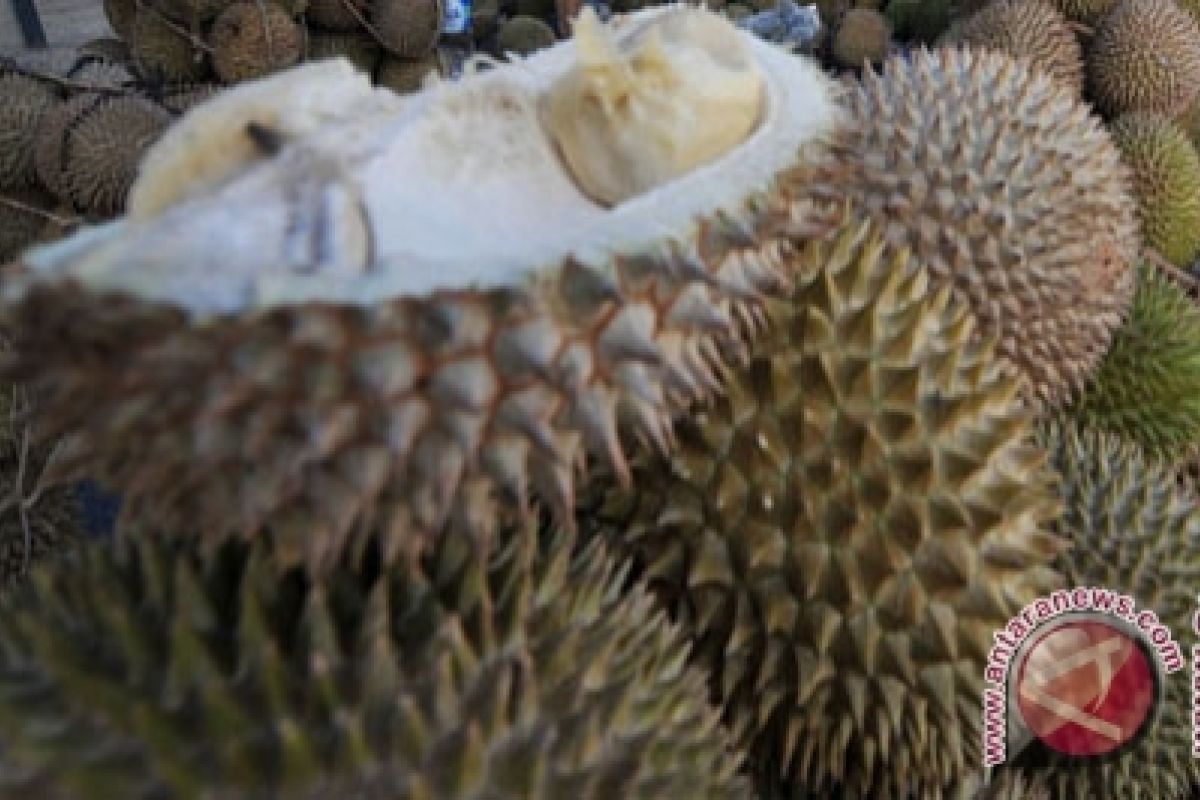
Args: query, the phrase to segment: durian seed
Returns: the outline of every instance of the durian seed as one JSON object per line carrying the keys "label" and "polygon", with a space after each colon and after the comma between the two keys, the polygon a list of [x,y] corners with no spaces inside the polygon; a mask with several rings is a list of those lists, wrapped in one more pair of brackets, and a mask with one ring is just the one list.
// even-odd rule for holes
{"label": "durian seed", "polygon": [[305,30],[274,0],[239,0],[223,11],[214,22],[210,35],[210,42],[213,49],[213,67],[218,77],[225,83],[233,83],[258,78],[293,65],[302,60],[305,44]]}
{"label": "durian seed", "polygon": [[371,0],[371,22],[382,46],[394,55],[408,59],[419,59],[432,52],[443,28],[445,10],[443,0]]}

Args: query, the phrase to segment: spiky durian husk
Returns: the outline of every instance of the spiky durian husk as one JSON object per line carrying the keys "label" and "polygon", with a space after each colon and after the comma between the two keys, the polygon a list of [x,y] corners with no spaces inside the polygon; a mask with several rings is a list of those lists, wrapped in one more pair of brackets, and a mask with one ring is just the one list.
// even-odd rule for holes
{"label": "spiky durian husk", "polygon": [[102,95],[88,92],[76,95],[54,106],[41,119],[37,127],[34,154],[34,163],[39,182],[60,201],[70,203],[71,197],[65,176],[66,134],[78,119],[103,101]]}
{"label": "spiky durian husk", "polygon": [[36,144],[36,131],[40,119],[59,103],[56,93],[45,83],[27,75],[0,69],[0,189],[17,189],[32,186],[36,181],[36,171],[34,165],[34,151]]}
{"label": "spiky durian husk", "polygon": [[1150,454],[1175,463],[1200,444],[1200,310],[1178,285],[1152,266],[1144,265],[1139,272],[1139,284],[1127,324],[1119,330],[1108,354],[1070,412],[1080,423],[1112,432],[1137,443]]}
{"label": "spiky durian husk", "polygon": [[1200,252],[1200,158],[1184,130],[1162,115],[1142,112],[1124,115],[1113,122],[1111,128],[1114,140],[1133,173],[1141,223],[1145,242],[1173,264],[1180,267],[1188,267]]}
{"label": "spiky durian husk", "polygon": [[646,578],[694,641],[696,660],[710,672],[712,692],[723,702],[731,727],[749,750],[768,797],[928,797],[979,768],[979,700],[991,632],[1058,578],[1048,566],[1059,545],[1045,530],[1057,509],[1040,452],[1027,444],[1028,418],[1018,405],[1016,380],[1000,373],[989,348],[972,342],[970,316],[946,289],[928,293],[926,274],[882,255],[880,239],[861,224],[829,244],[810,244],[798,267],[810,284],[770,310],[771,329],[753,346],[750,364],[730,379],[727,396],[680,421],[676,456],[638,460],[631,489],[612,489],[595,518],[642,566]]}
{"label": "spiky durian husk", "polygon": [[1051,4],[1071,20],[1091,26],[1095,24],[1113,8],[1117,0],[1049,0]]}
{"label": "spiky durian husk", "polygon": [[154,5],[171,18],[178,21],[189,24],[209,22],[217,16],[235,0],[153,0]]}
{"label": "spiky durian husk", "polygon": [[[1059,564],[1073,586],[1099,586],[1132,595],[1140,609],[1153,610],[1180,642],[1192,625],[1196,588],[1200,583],[1200,506],[1177,487],[1171,468],[1143,454],[1140,448],[1105,432],[1055,421],[1039,430],[1039,437],[1051,454],[1051,463],[1061,476],[1060,487],[1065,506],[1058,528],[1072,545]],[[1062,757],[1035,743],[1024,751],[1005,769],[1021,769],[1046,781],[1054,798],[1120,797],[1141,800],[1183,800],[1200,778],[1200,762],[1191,757],[1190,681],[1187,670],[1164,676],[1163,695],[1151,728],[1131,747],[1114,758],[1088,759]]]}
{"label": "spiky durian husk", "polygon": [[969,49],[926,51],[890,58],[881,75],[871,74],[846,96],[852,119],[836,150],[837,174],[822,183],[822,194],[852,200],[856,213],[884,225],[889,246],[911,248],[918,263],[927,264],[935,284],[952,286],[973,312],[980,336],[997,338],[999,357],[1026,378],[1025,398],[1036,410],[1062,406],[1085,381],[1105,351],[1129,304],[1134,288],[1134,264],[1140,245],[1130,175],[1104,126],[1077,96],[1028,63],[1002,53]]}
{"label": "spiky durian husk", "polygon": [[26,591],[12,598],[0,627],[0,796],[43,796],[58,790],[77,798],[219,797],[223,800],[258,798],[522,798],[743,799],[747,793],[718,713],[706,704],[703,675],[685,666],[686,647],[641,589],[627,589],[625,572],[597,545],[573,552],[570,538],[527,530],[504,538],[490,554],[476,553],[473,543],[449,532],[419,565],[339,570],[315,585],[299,573],[277,574],[267,541],[228,543],[208,561],[170,542],[146,537],[88,549],[34,575]]}
{"label": "spiky durian husk", "polygon": [[1200,24],[1172,0],[1119,0],[1109,13],[1100,20],[1089,49],[1087,79],[1089,90],[1098,107],[1110,117],[1134,111],[1153,112],[1173,117],[1183,113],[1200,92]]}
{"label": "spiky durian husk", "polygon": [[908,39],[929,43],[933,42],[944,32],[951,21],[953,6],[952,0],[889,0],[885,10],[897,36]]}
{"label": "spiky durian husk", "polygon": [[62,180],[71,199],[78,207],[97,214],[108,215],[120,213],[124,207],[125,198],[136,176],[138,164],[146,150],[164,131],[171,120],[170,114],[160,106],[146,99],[133,96],[116,96],[102,99],[79,115],[66,131],[62,148]]}
{"label": "spiky durian husk", "polygon": [[276,0],[239,0],[222,11],[213,24],[209,37],[213,49],[212,60],[214,71],[223,82],[232,83],[255,79],[290,66],[301,60],[305,49],[305,30]]}
{"label": "spiky durian husk", "polygon": [[329,31],[348,32],[362,29],[362,23],[368,16],[368,0],[309,0],[306,16],[308,21]]}
{"label": "spiky durian husk", "polygon": [[168,20],[158,12],[148,7],[138,7],[129,34],[125,39],[129,44],[135,67],[143,78],[152,82],[190,82],[202,80],[208,72],[208,62],[197,34],[189,32],[186,27]]}
{"label": "spiky durian husk", "polygon": [[1028,58],[1040,69],[1050,74],[1077,94],[1082,94],[1084,82],[1084,67],[1083,52],[1074,28],[1062,13],[1043,0],[994,0],[969,17],[952,25],[943,38],[943,43],[970,45],[1002,51],[1016,58]]}
{"label": "spiky durian husk", "polygon": [[444,0],[372,0],[370,5],[372,24],[381,44],[391,53],[402,58],[418,59],[430,53],[434,48],[443,27],[445,11]]}
{"label": "spiky durian husk", "polygon": [[311,32],[308,38],[306,59],[311,60],[341,57],[345,58],[361,71],[370,75],[374,72],[382,57],[382,49],[377,42],[366,33],[339,33]]}

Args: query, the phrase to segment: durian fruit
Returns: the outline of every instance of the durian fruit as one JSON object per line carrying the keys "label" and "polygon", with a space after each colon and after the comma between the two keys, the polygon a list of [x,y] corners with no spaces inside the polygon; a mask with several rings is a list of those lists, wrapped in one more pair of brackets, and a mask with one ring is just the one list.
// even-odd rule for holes
{"label": "durian fruit", "polygon": [[430,75],[441,75],[438,59],[432,55],[418,60],[401,59],[386,55],[381,61],[375,75],[375,84],[399,93],[412,93],[420,90]]}
{"label": "durian fruit", "polygon": [[223,82],[232,83],[255,79],[293,65],[300,61],[305,50],[305,30],[274,0],[238,0],[223,11],[214,22],[209,37],[213,50],[212,59],[214,71]]}
{"label": "durian fruit", "polygon": [[1070,414],[1089,427],[1107,430],[1139,444],[1147,453],[1174,462],[1200,444],[1200,310],[1175,283],[1152,266],[1143,265],[1139,273],[1139,283],[1128,321],[1116,334],[1111,348]]}
{"label": "durian fruit", "polygon": [[882,62],[887,55],[891,41],[891,25],[887,18],[881,13],[872,9],[854,8],[845,13],[838,26],[833,41],[832,52],[839,64],[848,67],[861,67],[865,63],[876,64]]}
{"label": "durian fruit", "polygon": [[95,546],[36,573],[27,590],[12,599],[0,624],[0,796],[145,799],[164,797],[399,800],[491,798],[611,800],[742,800],[749,795],[718,714],[706,704],[703,675],[685,666],[686,647],[643,590],[626,588],[626,572],[597,545],[572,554],[569,537],[544,536],[540,553],[520,534],[485,559],[449,533],[442,546],[419,566],[339,571],[317,584],[294,572],[277,577],[267,543],[228,543],[207,565],[189,550],[147,537],[122,542],[114,549]]}
{"label": "durian fruit", "polygon": [[127,37],[135,67],[143,78],[152,82],[192,82],[202,80],[208,73],[208,62],[200,38],[178,23],[169,20],[149,7],[139,6]]}
{"label": "durian fruit", "polygon": [[[1153,611],[1179,640],[1189,639],[1200,576],[1200,513],[1195,500],[1176,488],[1171,468],[1145,456],[1138,447],[1104,432],[1058,423],[1046,426],[1040,437],[1051,453],[1051,462],[1060,474],[1065,510],[1058,527],[1073,543],[1059,564],[1073,586],[1102,587],[1131,595],[1141,609]],[[1150,729],[1131,747],[1105,759],[1065,758],[1034,742],[1007,767],[1022,770],[1046,781],[1054,798],[1112,797],[1178,800],[1192,797],[1191,787],[1200,781],[1200,762],[1191,757],[1190,682],[1187,670],[1163,676],[1163,694]]]}
{"label": "durian fruit", "polygon": [[970,800],[1053,800],[1047,779],[1041,775],[1030,775],[1017,770],[1003,768],[977,793]]}
{"label": "durian fruit", "polygon": [[358,69],[368,75],[373,74],[382,57],[382,51],[379,45],[366,33],[340,33],[310,32],[308,39],[306,60],[313,61],[328,58],[344,57]]}
{"label": "durian fruit", "polygon": [[1187,268],[1200,252],[1200,156],[1184,131],[1163,115],[1147,113],[1131,113],[1118,118],[1110,127],[1114,141],[1122,153],[1123,159],[1132,170],[1144,241],[1174,265]]}
{"label": "durian fruit", "polygon": [[61,201],[70,203],[71,197],[65,176],[65,152],[67,132],[79,118],[104,100],[99,93],[88,92],[76,95],[54,106],[42,116],[35,130],[34,164],[38,182]]}
{"label": "durian fruit", "polygon": [[397,57],[412,59],[419,59],[433,51],[444,25],[445,8],[443,0],[370,0],[371,20],[374,30],[384,48]]}
{"label": "durian fruit", "polygon": [[233,0],[152,0],[161,11],[172,19],[186,23],[206,23],[211,21],[233,2]]}
{"label": "durian fruit", "polygon": [[891,22],[896,36],[903,39],[927,43],[933,43],[944,33],[951,21],[953,9],[952,0],[888,0],[885,12]]}
{"label": "durian fruit", "polygon": [[180,85],[168,88],[159,99],[159,103],[169,111],[175,114],[183,114],[195,106],[211,99],[217,95],[221,88],[218,84],[201,83],[200,84]]}
{"label": "durian fruit", "polygon": [[1048,0],[1056,8],[1072,21],[1090,26],[1094,25],[1113,8],[1117,0]]}
{"label": "durian fruit", "polygon": [[136,177],[139,163],[148,148],[163,132],[171,122],[171,115],[162,107],[148,100],[134,96],[116,96],[102,99],[78,117],[66,131],[63,144],[63,181],[71,198],[78,207],[97,214],[108,215],[118,214],[123,210],[126,196]]}
{"label": "durian fruit", "polygon": [[524,56],[553,45],[557,38],[552,28],[541,19],[525,16],[516,16],[502,23],[496,36],[496,51],[503,56],[513,53]]}
{"label": "durian fruit", "polygon": [[1128,306],[1134,287],[1134,265],[1140,246],[1129,172],[1105,128],[1078,96],[1027,61],[994,51],[949,48],[889,58],[880,75],[871,74],[845,98],[853,120],[836,151],[836,170],[820,191],[853,201],[858,213],[884,226],[889,246],[912,248],[917,262],[928,265],[934,284],[950,284],[975,315],[979,335],[998,338],[998,356],[1026,377],[1025,397],[1035,410],[1062,406],[1082,384],[1105,351]]}
{"label": "durian fruit", "polygon": [[[386,538],[388,559],[461,516],[486,533],[497,505],[537,496],[562,518],[570,515],[580,466],[605,462],[626,479],[624,436],[668,448],[671,415],[721,388],[722,373],[759,329],[763,299],[787,286],[796,242],[828,232],[840,220],[809,194],[821,153],[842,125],[834,83],[812,62],[786,53],[702,9],[676,6],[619,17],[606,28],[586,9],[572,39],[514,65],[501,65],[407,98],[376,88],[344,61],[318,62],[224,93],[190,112],[148,153],[140,178],[144,212],[28,253],[4,288],[17,356],[0,370],[45,392],[39,432],[65,438],[54,479],[91,476],[123,494],[123,515],[209,538],[252,535],[281,514],[303,521],[288,553],[319,567],[371,522],[419,536]],[[281,148],[251,169],[237,166],[210,184],[205,169],[229,170],[230,132],[254,128]],[[591,179],[617,175],[626,194],[610,204],[591,199]],[[614,116],[570,115],[574,90]],[[168,187],[208,186],[176,205]],[[727,136],[751,114],[757,122],[742,142]],[[563,111],[562,128],[539,113],[542,103]],[[370,224],[369,252],[355,233]],[[748,94],[739,105],[728,91],[735,84]],[[292,123],[246,125],[272,116]]]}
{"label": "durian fruit", "polygon": [[677,452],[669,458],[647,455],[636,462],[631,488],[612,488],[593,518],[633,555],[650,585],[692,638],[696,661],[712,674],[711,691],[725,706],[728,722],[750,754],[765,797],[907,798],[940,796],[941,789],[980,769],[980,699],[991,634],[1034,597],[1059,584],[1049,564],[1058,553],[1058,541],[1046,531],[1057,510],[1042,453],[1028,444],[1028,415],[1019,408],[1017,381],[1000,371],[989,346],[974,343],[970,316],[947,287],[931,292],[926,271],[907,268],[904,255],[886,256],[882,239],[868,224],[858,224],[829,242],[812,243],[797,260],[803,288],[770,309],[771,330],[754,345],[750,362],[731,379],[725,396],[680,420]]}
{"label": "durian fruit", "polygon": [[309,0],[305,18],[312,24],[331,31],[348,32],[360,30],[368,15],[368,0]]}
{"label": "durian fruit", "polygon": [[1084,63],[1082,49],[1074,27],[1062,13],[1044,0],[993,0],[976,13],[952,25],[943,38],[943,43],[961,44],[1002,51],[1015,58],[1028,58],[1040,69],[1048,73],[1078,94],[1082,94],[1084,85]]}
{"label": "durian fruit", "polygon": [[1153,112],[1172,117],[1182,114],[1200,94],[1200,24],[1172,0],[1120,0],[1098,24],[1087,55],[1087,83],[1092,98],[1103,112],[1111,117],[1135,111]]}
{"label": "durian fruit", "polygon": [[35,183],[34,150],[36,146],[36,131],[40,119],[58,103],[57,95],[46,83],[28,75],[0,69],[0,191],[28,187]]}

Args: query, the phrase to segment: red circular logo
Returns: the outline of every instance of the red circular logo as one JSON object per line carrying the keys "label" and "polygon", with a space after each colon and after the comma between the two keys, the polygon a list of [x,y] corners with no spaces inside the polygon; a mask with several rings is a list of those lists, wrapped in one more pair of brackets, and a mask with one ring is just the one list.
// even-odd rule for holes
{"label": "red circular logo", "polygon": [[1152,658],[1136,638],[1115,625],[1092,619],[1058,623],[1032,643],[1020,664],[1015,692],[1022,718],[1034,735],[1050,748],[1072,756],[1097,756],[1112,752],[1136,737],[1149,719],[1156,699],[1157,678]]}

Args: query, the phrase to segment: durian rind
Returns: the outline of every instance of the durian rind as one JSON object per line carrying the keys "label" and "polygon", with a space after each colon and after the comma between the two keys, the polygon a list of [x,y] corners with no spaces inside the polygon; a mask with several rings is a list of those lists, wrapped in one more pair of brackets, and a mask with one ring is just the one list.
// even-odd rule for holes
{"label": "durian rind", "polygon": [[[1056,420],[1041,426],[1038,439],[1050,454],[1065,508],[1057,528],[1072,544],[1059,563],[1071,586],[1096,586],[1131,595],[1140,610],[1150,610],[1171,630],[1177,643],[1189,639],[1200,578],[1200,510],[1195,499],[1176,486],[1174,470],[1146,454],[1136,445],[1106,432]],[[1176,800],[1193,797],[1193,787],[1200,782],[1200,762],[1191,757],[1191,672],[1185,669],[1163,677],[1163,691],[1154,720],[1144,736],[1113,758],[1064,758],[1034,744],[1005,768],[1023,770],[1046,782],[1053,798],[1125,797]]]}
{"label": "durian rind", "polygon": [[213,47],[212,60],[214,72],[223,82],[232,84],[259,78],[294,65],[302,59],[305,48],[305,28],[274,0],[238,0],[223,10],[213,23],[208,39]]}
{"label": "durian rind", "polygon": [[1097,25],[1087,56],[1087,80],[1089,91],[1100,110],[1111,117],[1135,111],[1158,113],[1170,117],[1181,115],[1200,94],[1200,23],[1171,0],[1120,0]]}
{"label": "durian rind", "polygon": [[0,630],[0,797],[46,797],[60,791],[78,800],[148,800],[156,797],[405,800],[493,797],[598,800],[743,800],[748,791],[716,711],[706,705],[702,675],[685,666],[686,648],[643,590],[627,590],[627,576],[598,543],[572,553],[570,538],[524,531],[485,555],[452,533],[418,565],[340,571],[317,585],[294,573],[277,575],[267,542],[228,544],[206,562],[184,546],[147,537],[122,541],[115,550],[95,545],[35,574],[29,586],[7,605]]}
{"label": "durian rind", "polygon": [[768,331],[751,348],[750,363],[730,377],[726,395],[679,421],[675,455],[636,459],[631,488],[611,488],[594,518],[634,555],[643,575],[688,634],[733,730],[748,751],[764,797],[932,798],[980,768],[980,695],[992,633],[1027,602],[1060,584],[1051,564],[1061,548],[1048,529],[1058,510],[1041,452],[1029,444],[1029,416],[1019,408],[1017,381],[998,369],[990,348],[973,341],[970,316],[945,287],[931,293],[926,273],[905,268],[904,256],[885,256],[880,234],[859,223],[829,242],[810,243],[797,262],[799,288],[789,302],[771,302]]}
{"label": "durian rind", "polygon": [[[359,277],[281,275],[272,295],[234,307],[209,306],[221,266],[205,270],[196,292],[170,290],[182,270],[213,254],[257,208],[226,201],[239,182],[146,219],[143,231],[171,232],[170,219],[186,219],[185,236],[201,233],[202,249],[188,252],[165,242],[147,247],[130,220],[90,229],[54,247],[26,254],[24,275],[8,282],[18,356],[11,372],[53,390],[41,416],[44,436],[66,435],[58,477],[88,474],[123,492],[123,515],[213,539],[253,535],[283,512],[299,521],[290,557],[318,568],[359,540],[367,522],[419,534],[386,550],[390,559],[455,518],[487,534],[495,502],[539,497],[563,517],[569,516],[579,469],[590,455],[625,474],[624,433],[668,448],[671,413],[719,390],[723,368],[737,358],[740,342],[758,332],[762,298],[787,286],[794,243],[837,224],[809,194],[812,170],[840,121],[831,84],[815,66],[764,43],[753,45],[778,83],[769,88],[773,109],[748,143],[711,165],[612,209],[589,208],[569,238],[558,237],[534,250],[526,236],[488,242],[488,260],[438,258],[474,244],[468,237],[427,239],[429,250],[401,250],[404,271]],[[448,113],[451,101],[511,100],[511,82],[570,64],[569,43],[536,56],[406,98],[389,97],[404,113]],[[423,195],[424,208],[470,214],[470,202],[489,202],[494,217],[549,202],[561,223],[574,212],[560,194],[491,203],[503,193],[468,196],[423,153],[402,187]],[[490,105],[473,118],[429,116],[439,136],[448,123],[479,138],[480,150],[448,148],[457,165],[466,153],[494,165]],[[220,239],[203,232],[205,203],[235,213]],[[391,218],[379,235],[402,235],[408,244],[430,235]],[[172,269],[124,273],[131,283],[110,282],[127,267],[167,256]],[[681,8],[626,17],[619,25],[636,25],[661,14],[705,13]],[[264,264],[264,229],[253,222],[255,265]],[[236,88],[190,114],[239,96]],[[270,107],[267,87],[283,85],[271,78],[256,97]],[[268,172],[269,163],[248,172],[247,181]],[[300,68],[320,72],[328,61]],[[399,182],[381,173],[392,192]]]}
{"label": "durian rind", "polygon": [[134,64],[141,77],[152,82],[192,82],[201,80],[207,75],[209,67],[208,60],[198,40],[190,39],[186,27],[171,21],[149,7],[138,6],[129,34],[125,39],[129,44]]}
{"label": "durian rind", "polygon": [[330,58],[345,57],[360,71],[368,75],[373,75],[382,57],[382,49],[376,41],[364,32],[356,33],[347,33],[312,31],[308,34],[305,60],[312,61]]}
{"label": "durian rind", "polygon": [[72,97],[52,107],[41,119],[37,127],[34,160],[38,181],[60,201],[71,203],[71,197],[64,172],[66,139],[69,130],[81,116],[102,102],[102,94],[87,92]]}
{"label": "durian rind", "polygon": [[1122,322],[1134,290],[1136,261],[1141,247],[1130,173],[1103,124],[1079,97],[1025,60],[995,51],[945,48],[889,58],[880,74],[870,74],[846,95],[851,118],[835,150],[836,173],[819,189],[824,195],[850,200],[857,214],[882,225],[890,247],[910,249],[937,285],[951,285],[972,310],[979,335],[998,339],[998,356],[1025,379],[1024,396],[1033,409],[1061,408],[1081,387],[1107,349],[1114,331]]}
{"label": "durian rind", "polygon": [[[309,0],[306,12],[306,20],[328,31],[349,32],[362,29],[362,22],[368,18],[368,0]],[[359,14],[352,13],[348,7],[355,9]]]}
{"label": "durian rind", "polygon": [[1110,127],[1115,142],[1132,172],[1144,241],[1174,265],[1187,268],[1200,252],[1200,157],[1184,130],[1164,116],[1148,113],[1130,113],[1116,119]]}
{"label": "durian rind", "polygon": [[382,46],[395,56],[410,59],[420,59],[433,51],[444,25],[445,13],[445,0],[371,0],[371,22]]}
{"label": "durian rind", "polygon": [[58,97],[48,84],[30,76],[0,69],[0,190],[30,187],[36,182],[36,171],[34,163],[34,151],[37,143],[36,134],[39,121],[59,103]]}
{"label": "durian rind", "polygon": [[127,195],[136,177],[139,163],[147,150],[171,123],[171,116],[165,109],[149,100],[134,96],[106,97],[78,115],[65,132],[62,148],[62,180],[70,198],[77,207],[96,214],[111,215],[119,214],[124,208]]}

